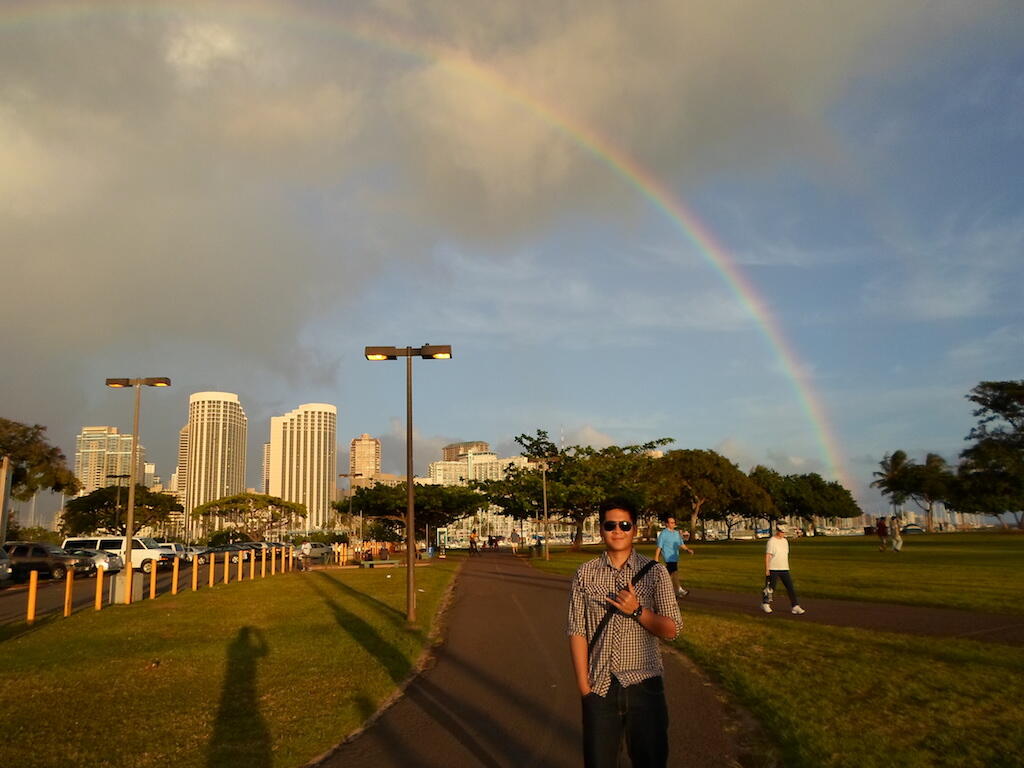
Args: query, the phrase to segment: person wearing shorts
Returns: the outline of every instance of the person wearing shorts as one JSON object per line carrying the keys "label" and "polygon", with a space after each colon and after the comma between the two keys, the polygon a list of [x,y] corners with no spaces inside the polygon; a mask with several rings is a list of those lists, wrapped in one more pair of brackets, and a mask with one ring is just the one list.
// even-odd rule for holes
{"label": "person wearing shorts", "polygon": [[678,561],[680,549],[687,551],[691,556],[695,552],[687,547],[680,533],[676,528],[676,518],[669,516],[666,521],[666,528],[659,532],[654,560],[659,562],[663,554],[666,568],[669,573],[676,597],[686,597],[690,592],[680,584],[678,572]]}

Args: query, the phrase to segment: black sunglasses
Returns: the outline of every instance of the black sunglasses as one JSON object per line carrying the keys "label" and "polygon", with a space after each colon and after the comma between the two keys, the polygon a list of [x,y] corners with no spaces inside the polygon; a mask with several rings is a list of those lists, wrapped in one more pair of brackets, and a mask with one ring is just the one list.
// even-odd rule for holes
{"label": "black sunglasses", "polygon": [[603,530],[610,532],[615,530],[617,525],[621,531],[628,532],[633,528],[633,523],[627,520],[617,521],[607,520],[603,522]]}

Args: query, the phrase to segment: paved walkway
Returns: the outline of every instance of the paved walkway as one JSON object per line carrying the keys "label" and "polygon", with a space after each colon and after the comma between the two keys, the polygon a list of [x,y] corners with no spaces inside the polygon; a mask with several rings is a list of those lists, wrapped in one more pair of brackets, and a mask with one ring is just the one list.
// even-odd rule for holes
{"label": "paved walkway", "polygon": [[[767,620],[789,620],[912,634],[961,638],[1018,645],[1024,644],[1024,616],[993,614],[930,607],[843,600],[831,600],[800,596],[801,604],[807,611],[803,616],[792,616],[789,611],[790,604],[784,589],[780,585],[776,590],[773,604],[775,611],[771,616],[764,616],[760,606],[760,592],[746,593],[692,589],[688,597],[680,603],[684,613],[687,605],[763,616]],[[799,595],[800,585],[798,575],[794,580]]]}
{"label": "paved walkway", "polygon": [[[402,696],[360,735],[339,748],[319,765],[331,768],[362,766],[443,768],[525,766],[581,766],[580,700],[570,666],[568,644],[564,631],[568,594],[568,579],[539,572],[521,560],[501,552],[468,559],[458,579],[447,617],[446,637],[432,665],[412,681]],[[670,713],[671,765],[705,768],[737,765],[745,733],[713,687],[692,664],[674,652],[665,655],[667,693]]]}

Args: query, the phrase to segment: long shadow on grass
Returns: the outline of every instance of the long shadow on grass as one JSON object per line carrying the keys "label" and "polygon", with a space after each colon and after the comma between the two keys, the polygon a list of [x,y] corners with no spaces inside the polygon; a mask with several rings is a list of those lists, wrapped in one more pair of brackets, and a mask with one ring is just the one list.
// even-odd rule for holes
{"label": "long shadow on grass", "polygon": [[392,606],[364,592],[359,591],[324,572],[313,572],[312,577],[319,579],[333,588],[370,606],[381,611],[394,623],[400,625],[405,625],[405,614]]}
{"label": "long shadow on grass", "polygon": [[401,651],[384,639],[376,629],[362,618],[343,607],[321,588],[317,582],[308,578],[304,583],[320,596],[331,611],[339,627],[346,632],[370,654],[380,662],[394,682],[399,683],[407,677],[412,668],[412,664]]}
{"label": "long shadow on grass", "polygon": [[207,767],[214,768],[237,765],[247,768],[268,768],[272,765],[270,735],[259,708],[257,686],[257,661],[268,654],[268,645],[259,629],[246,626],[241,628],[228,647],[225,675],[221,698],[207,755]]}

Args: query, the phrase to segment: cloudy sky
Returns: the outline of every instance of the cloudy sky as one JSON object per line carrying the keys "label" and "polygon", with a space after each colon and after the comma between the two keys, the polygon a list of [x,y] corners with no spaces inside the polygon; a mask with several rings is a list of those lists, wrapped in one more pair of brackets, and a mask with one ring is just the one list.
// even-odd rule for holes
{"label": "cloudy sky", "polygon": [[106,376],[170,376],[174,387],[143,394],[143,442],[164,478],[170,475],[189,393],[206,390],[237,392],[249,417],[249,478],[255,484],[270,417],[311,401],[337,404],[341,447],[362,431],[385,437],[385,470],[402,471],[405,381],[401,364],[365,362],[364,345],[452,344],[454,360],[416,364],[417,471],[448,441],[482,439],[511,452],[513,435],[542,428],[567,443],[624,444],[671,436],[679,447],[716,448],[746,468],[758,463],[845,479],[871,512],[881,500],[865,487],[883,453],[936,451],[954,459],[973,420],[963,395],[980,380],[1024,377],[1024,195],[1024,18],[1015,2],[694,2],[387,0],[356,2],[4,2],[0,3],[0,339],[0,416],[43,425],[70,457],[81,425],[131,426],[131,396],[102,386]]}

